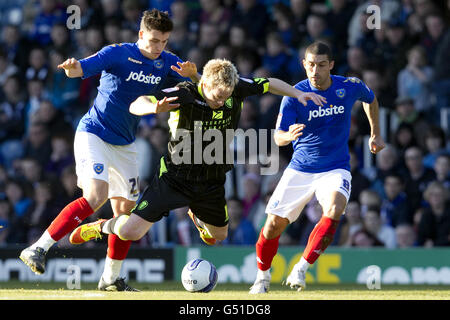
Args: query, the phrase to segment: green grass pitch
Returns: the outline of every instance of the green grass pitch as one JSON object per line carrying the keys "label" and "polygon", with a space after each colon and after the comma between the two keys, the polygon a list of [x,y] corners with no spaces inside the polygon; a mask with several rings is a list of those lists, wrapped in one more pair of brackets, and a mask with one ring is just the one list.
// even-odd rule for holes
{"label": "green grass pitch", "polygon": [[450,286],[416,285],[381,285],[380,289],[369,290],[365,285],[351,285],[347,284],[329,285],[308,285],[307,290],[298,292],[280,284],[272,284],[269,294],[252,295],[248,294],[249,284],[225,284],[219,283],[211,293],[190,293],[185,291],[180,282],[148,283],[138,283],[131,281],[129,284],[137,288],[142,292],[104,292],[96,290],[96,283],[81,284],[80,289],[67,289],[66,283],[48,283],[40,282],[34,283],[11,281],[9,282],[0,282],[0,300],[450,300]]}

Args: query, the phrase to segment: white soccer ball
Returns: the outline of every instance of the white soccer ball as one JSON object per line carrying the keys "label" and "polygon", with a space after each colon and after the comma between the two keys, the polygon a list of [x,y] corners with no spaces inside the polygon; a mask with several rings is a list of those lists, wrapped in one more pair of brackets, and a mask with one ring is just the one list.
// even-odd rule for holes
{"label": "white soccer ball", "polygon": [[193,259],[186,264],[182,271],[181,276],[182,283],[185,289],[190,292],[208,292],[212,291],[215,287],[217,283],[218,276],[217,271],[214,265],[208,261],[201,259]]}

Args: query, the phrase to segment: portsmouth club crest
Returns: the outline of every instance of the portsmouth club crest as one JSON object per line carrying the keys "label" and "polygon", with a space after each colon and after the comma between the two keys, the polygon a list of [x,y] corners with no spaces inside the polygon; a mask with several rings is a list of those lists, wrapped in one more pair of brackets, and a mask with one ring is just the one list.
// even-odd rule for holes
{"label": "portsmouth club crest", "polygon": [[336,90],[336,95],[340,98],[344,98],[345,94],[345,89],[343,88],[339,89]]}
{"label": "portsmouth club crest", "polygon": [[154,61],[154,66],[158,69],[159,69],[163,68],[164,64],[162,59],[159,59]]}
{"label": "portsmouth club crest", "polygon": [[104,169],[104,165],[101,163],[94,163],[93,167],[94,171],[96,174],[100,174],[102,173]]}

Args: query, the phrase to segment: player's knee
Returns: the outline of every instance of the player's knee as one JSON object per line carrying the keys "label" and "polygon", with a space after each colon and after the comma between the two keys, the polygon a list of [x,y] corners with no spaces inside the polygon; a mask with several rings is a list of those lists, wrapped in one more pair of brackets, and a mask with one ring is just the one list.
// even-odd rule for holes
{"label": "player's knee", "polygon": [[87,190],[83,190],[83,195],[84,197],[88,202],[91,207],[94,211],[98,210],[108,199],[108,190],[107,188],[105,189],[100,187],[98,188],[90,188]]}
{"label": "player's knee", "polygon": [[136,230],[132,228],[129,228],[125,225],[120,229],[118,237],[119,236],[122,240],[128,240],[135,241],[141,239],[142,236]]}
{"label": "player's knee", "polygon": [[335,220],[339,220],[343,213],[345,209],[345,205],[338,204],[334,204],[330,206],[330,207],[325,213],[324,211],[325,216]]}
{"label": "player's knee", "polygon": [[263,232],[266,239],[272,239],[278,237],[284,230],[289,223],[289,220],[272,214],[269,214],[265,223]]}

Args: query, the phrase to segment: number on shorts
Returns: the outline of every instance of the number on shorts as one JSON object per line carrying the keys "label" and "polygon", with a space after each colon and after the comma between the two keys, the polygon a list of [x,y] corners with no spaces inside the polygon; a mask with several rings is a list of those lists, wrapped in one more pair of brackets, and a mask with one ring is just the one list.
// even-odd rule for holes
{"label": "number on shorts", "polygon": [[348,180],[344,179],[343,180],[343,188],[348,191],[349,191],[350,187],[350,184]]}
{"label": "number on shorts", "polygon": [[135,178],[133,178],[129,179],[130,184],[131,182],[131,187],[130,194],[133,195],[138,193],[138,191],[135,187],[139,185],[139,177]]}

